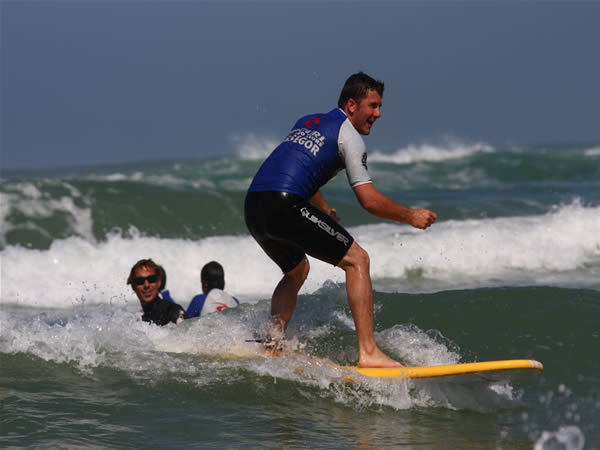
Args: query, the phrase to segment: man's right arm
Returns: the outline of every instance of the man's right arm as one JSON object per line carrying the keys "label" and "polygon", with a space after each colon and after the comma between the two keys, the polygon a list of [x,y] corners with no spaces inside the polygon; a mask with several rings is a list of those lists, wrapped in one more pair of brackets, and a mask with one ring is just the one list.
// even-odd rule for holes
{"label": "man's right arm", "polygon": [[331,217],[339,223],[340,219],[337,215],[336,208],[329,208],[329,207],[323,195],[319,189],[313,196],[310,200],[310,203]]}
{"label": "man's right arm", "polygon": [[393,201],[383,194],[378,191],[372,183],[368,183],[359,185],[353,188],[355,194],[362,207],[372,214],[378,217],[405,223],[421,229],[425,229],[435,222],[437,215],[433,212],[426,209],[411,209],[401,205]]}

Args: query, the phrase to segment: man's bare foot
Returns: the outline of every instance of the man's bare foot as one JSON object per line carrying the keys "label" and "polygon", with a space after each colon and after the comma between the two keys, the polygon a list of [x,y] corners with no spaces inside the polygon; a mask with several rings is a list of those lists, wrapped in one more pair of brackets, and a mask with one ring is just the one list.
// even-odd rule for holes
{"label": "man's bare foot", "polygon": [[267,348],[265,351],[264,356],[264,358],[273,357],[279,357],[283,356],[283,350],[279,350],[271,348]]}
{"label": "man's bare foot", "polygon": [[370,354],[362,353],[360,354],[358,366],[362,368],[400,368],[404,367],[402,364],[394,360],[376,348],[376,350]]}
{"label": "man's bare foot", "polygon": [[265,350],[264,357],[267,358],[270,356],[273,357],[281,357],[285,348],[283,336],[270,337],[272,336],[268,335],[263,341],[263,345],[265,346]]}

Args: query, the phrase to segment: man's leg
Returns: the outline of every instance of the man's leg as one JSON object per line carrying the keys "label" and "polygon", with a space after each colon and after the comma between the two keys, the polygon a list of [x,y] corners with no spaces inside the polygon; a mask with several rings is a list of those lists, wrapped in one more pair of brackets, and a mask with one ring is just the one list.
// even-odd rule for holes
{"label": "man's leg", "polygon": [[295,309],[297,299],[297,295],[309,272],[310,266],[307,258],[305,256],[302,261],[293,269],[285,274],[278,284],[274,291],[272,298],[271,314],[275,330],[283,333],[287,327],[290,320]]}
{"label": "man's leg", "polygon": [[354,320],[357,335],[359,350],[359,367],[403,367],[400,363],[395,361],[380,351],[375,342],[373,324],[373,298],[370,274],[369,259],[367,252],[360,247],[357,243],[353,242],[350,248],[338,265],[346,274],[346,286],[348,301]]}

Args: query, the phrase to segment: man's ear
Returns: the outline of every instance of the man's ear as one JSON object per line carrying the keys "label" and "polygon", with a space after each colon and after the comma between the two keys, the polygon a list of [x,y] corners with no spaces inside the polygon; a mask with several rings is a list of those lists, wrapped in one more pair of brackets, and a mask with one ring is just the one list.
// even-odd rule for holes
{"label": "man's ear", "polygon": [[347,102],[346,104],[345,111],[348,115],[353,115],[355,112],[358,106],[358,103],[352,98],[350,98]]}

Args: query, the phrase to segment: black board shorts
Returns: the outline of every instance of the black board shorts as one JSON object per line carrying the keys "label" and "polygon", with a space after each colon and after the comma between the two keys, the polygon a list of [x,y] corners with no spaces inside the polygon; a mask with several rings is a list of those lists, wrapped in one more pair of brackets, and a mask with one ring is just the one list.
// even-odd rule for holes
{"label": "black board shorts", "polygon": [[274,191],[250,192],[246,195],[245,205],[245,220],[250,233],[271,259],[286,273],[295,268],[307,254],[336,266],[343,258],[354,241],[351,235],[340,225],[336,221],[301,197],[290,193]]}

